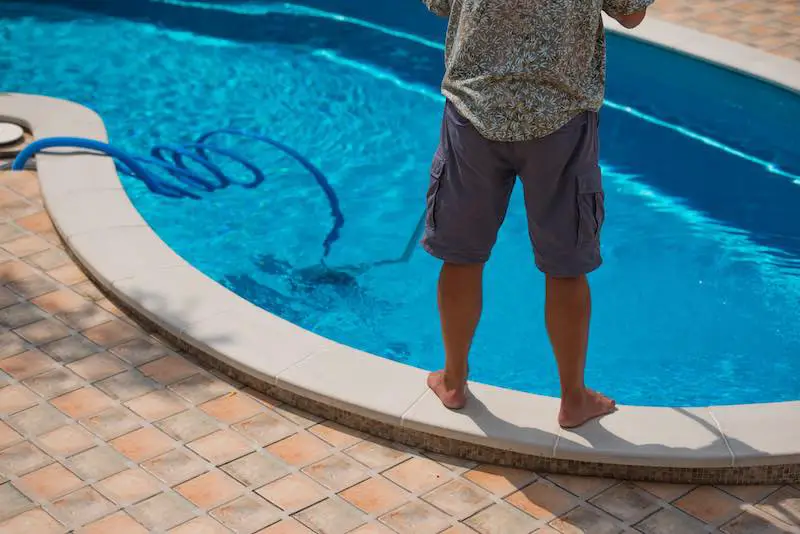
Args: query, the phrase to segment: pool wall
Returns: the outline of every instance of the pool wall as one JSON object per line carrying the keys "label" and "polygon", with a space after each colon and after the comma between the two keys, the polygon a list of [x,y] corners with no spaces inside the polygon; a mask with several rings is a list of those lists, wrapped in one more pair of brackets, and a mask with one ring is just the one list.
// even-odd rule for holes
{"label": "pool wall", "polygon": [[[425,386],[425,371],[367,354],[315,335],[262,310],[206,277],[174,253],[150,228],[128,199],[110,158],[81,155],[39,155],[37,164],[44,200],[55,225],[70,252],[89,274],[122,308],[206,362],[245,383],[289,403],[375,435],[446,454],[545,471],[658,481],[735,484],[800,482],[800,402],[697,408],[662,408],[621,406],[617,413],[573,431],[561,430],[556,423],[558,399],[472,383],[470,406],[459,414],[445,410]],[[800,64],[658,21],[647,22],[638,37],[690,53],[701,52],[710,59],[741,70],[755,69],[757,75],[800,91]],[[0,119],[11,119],[30,129],[35,137],[76,136],[107,140],[103,119],[93,112],[74,103],[33,95],[0,94]]]}

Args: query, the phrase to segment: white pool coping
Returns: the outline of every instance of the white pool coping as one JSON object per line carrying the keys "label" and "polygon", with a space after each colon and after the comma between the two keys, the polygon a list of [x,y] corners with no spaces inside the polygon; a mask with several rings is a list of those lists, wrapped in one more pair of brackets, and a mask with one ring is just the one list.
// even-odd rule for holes
{"label": "white pool coping", "polygon": [[[38,155],[37,162],[44,202],[65,243],[91,275],[120,301],[181,340],[249,376],[307,398],[375,421],[473,444],[540,457],[617,465],[674,468],[722,468],[800,464],[800,401],[754,405],[671,408],[620,406],[618,412],[573,431],[561,430],[556,423],[558,399],[472,383],[469,407],[460,412],[446,411],[424,385],[427,372],[342,345],[309,332],[255,306],[198,271],[181,258],[154,233],[127,197],[111,158],[85,155]],[[800,92],[800,63],[658,20],[649,20],[636,37],[716,62]],[[107,141],[103,120],[94,112],[77,104],[42,96],[0,93],[0,120],[13,120],[30,129],[36,139],[55,136],[75,136]]]}

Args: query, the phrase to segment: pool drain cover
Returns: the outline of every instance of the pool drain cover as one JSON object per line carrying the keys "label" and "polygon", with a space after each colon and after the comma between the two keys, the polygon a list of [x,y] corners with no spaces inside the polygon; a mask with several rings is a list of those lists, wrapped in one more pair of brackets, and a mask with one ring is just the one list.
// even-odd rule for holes
{"label": "pool drain cover", "polygon": [[10,123],[0,123],[0,145],[6,145],[18,142],[23,138],[24,132],[22,128],[16,124]]}

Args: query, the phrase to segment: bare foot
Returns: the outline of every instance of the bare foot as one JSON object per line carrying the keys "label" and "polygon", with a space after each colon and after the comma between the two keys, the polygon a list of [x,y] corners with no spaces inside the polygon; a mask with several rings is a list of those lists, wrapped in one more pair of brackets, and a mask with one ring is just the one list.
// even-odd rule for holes
{"label": "bare foot", "polygon": [[616,405],[615,401],[597,392],[587,389],[584,393],[581,399],[576,402],[566,402],[562,399],[561,409],[559,415],[559,423],[562,428],[569,429],[578,427],[595,418],[612,413],[616,410]]}
{"label": "bare foot", "polygon": [[435,393],[445,407],[452,410],[460,410],[466,405],[466,399],[465,384],[455,389],[448,389],[445,380],[445,375],[444,371],[437,371],[429,374],[427,382],[428,387]]}

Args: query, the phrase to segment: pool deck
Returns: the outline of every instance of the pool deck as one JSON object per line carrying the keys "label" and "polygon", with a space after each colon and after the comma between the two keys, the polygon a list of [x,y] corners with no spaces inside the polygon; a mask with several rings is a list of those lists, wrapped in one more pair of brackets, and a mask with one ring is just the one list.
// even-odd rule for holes
{"label": "pool deck", "polygon": [[[331,416],[341,420],[355,407],[379,435],[396,422],[429,436],[419,445],[469,453],[467,442],[516,448],[579,463],[560,465],[579,472],[599,460],[649,468],[663,464],[701,469],[797,462],[800,444],[798,403],[679,411],[630,407],[576,434],[555,429],[555,405],[544,398],[473,385],[474,411],[462,417],[441,410],[425,392],[421,372],[337,346],[272,317],[229,294],[176,257],[145,225],[122,192],[110,161],[101,157],[39,157],[41,189],[34,173],[0,174],[0,532],[127,532],[392,533],[481,533],[726,532],[800,532],[800,485],[702,486],[543,474],[446,457],[355,432],[289,405],[297,403],[317,412],[332,404]],[[21,110],[38,138],[58,134],[104,137],[102,120],[79,106],[54,100],[0,95],[0,116]],[[286,403],[253,390],[195,359],[197,345],[228,365],[249,371],[240,380],[269,389]],[[88,274],[141,318],[160,326],[167,338],[146,331],[102,294],[66,253],[76,254]],[[668,46],[709,44],[703,36],[654,23],[650,36]],[[799,87],[797,63],[757,61],[760,75]],[[351,377],[335,380],[344,360],[360,368],[369,404],[352,397]],[[735,49],[733,56],[764,59],[749,48]],[[382,385],[390,372],[398,387],[387,394]],[[263,353],[269,347],[271,369],[264,368]],[[717,60],[731,60],[730,50]]]}

